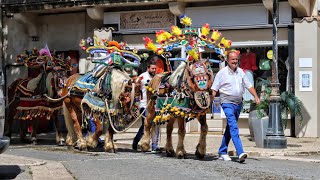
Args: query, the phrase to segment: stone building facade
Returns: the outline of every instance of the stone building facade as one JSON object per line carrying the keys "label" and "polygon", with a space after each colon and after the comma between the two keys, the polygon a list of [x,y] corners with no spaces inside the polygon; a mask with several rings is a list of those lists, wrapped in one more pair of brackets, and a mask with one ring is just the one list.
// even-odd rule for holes
{"label": "stone building facade", "polygon": [[[49,48],[59,51],[79,51],[80,59],[86,57],[85,53],[81,52],[78,45],[80,39],[93,35],[93,28],[112,27],[116,30],[112,33],[115,40],[127,42],[132,48],[144,49],[142,37],[146,36],[153,37],[156,30],[163,29],[169,29],[172,23],[179,25],[178,16],[184,13],[193,19],[193,26],[201,27],[205,22],[222,32],[223,36],[233,41],[233,47],[242,51],[249,49],[255,52],[257,57],[257,62],[265,56],[266,51],[272,48],[272,0],[243,0],[239,1],[225,0],[110,0],[63,0],[59,1],[47,0],[1,0],[2,46],[1,56],[2,60],[2,69],[6,71],[6,86],[19,77],[27,77],[27,70],[22,67],[10,66],[15,60],[16,55],[27,49],[35,47],[43,47],[47,44]],[[318,52],[320,45],[319,20],[320,4],[318,0],[279,0],[279,53],[283,63],[287,60],[286,75],[284,79],[289,78],[289,83],[282,83],[282,88],[293,92],[302,100],[303,106],[304,121],[301,126],[295,120],[289,121],[286,131],[286,135],[302,137],[320,137],[320,100],[317,77],[320,72],[318,63],[320,58]],[[225,125],[221,112],[217,108],[213,116],[208,114],[209,131],[221,133]],[[239,125],[241,134],[248,134],[248,114],[242,113]],[[311,75],[311,87],[307,90],[301,87],[302,75],[306,72]],[[195,120],[187,125],[187,132],[199,132],[199,125]],[[177,54],[182,55],[184,50],[177,49]],[[209,52],[205,56],[211,57]]]}

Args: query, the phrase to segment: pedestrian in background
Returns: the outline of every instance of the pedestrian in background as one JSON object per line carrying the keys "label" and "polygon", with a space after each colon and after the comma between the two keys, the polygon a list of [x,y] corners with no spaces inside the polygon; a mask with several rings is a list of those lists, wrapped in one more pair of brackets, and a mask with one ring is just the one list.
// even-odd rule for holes
{"label": "pedestrian in background", "polygon": [[[133,150],[137,150],[137,148],[138,144],[142,137],[144,133],[144,120],[146,116],[147,112],[147,91],[145,85],[146,84],[155,76],[157,67],[155,62],[151,61],[148,65],[147,67],[147,71],[141,74],[139,77],[142,78],[142,85],[141,89],[142,93],[142,100],[141,98],[139,107],[140,113],[143,113],[142,120],[142,124],[139,129],[133,141],[132,148]],[[160,148],[158,146],[158,135],[154,136],[152,136],[152,151],[155,152],[160,152]],[[160,132],[156,133],[154,134],[160,134],[158,133]],[[156,130],[157,132],[157,127]]]}
{"label": "pedestrian in background", "polygon": [[247,157],[247,154],[244,152],[241,140],[239,134],[238,124],[237,124],[242,107],[243,103],[242,104],[243,99],[242,98],[246,87],[254,97],[255,102],[258,104],[260,103],[260,99],[257,95],[256,91],[246,76],[243,70],[238,67],[238,62],[239,52],[235,50],[232,50],[227,53],[227,66],[221,69],[217,74],[214,80],[214,82],[211,88],[213,92],[212,96],[215,97],[217,92],[219,91],[221,102],[221,106],[226,116],[227,121],[227,125],[224,133],[221,145],[218,152],[221,160],[230,161],[231,159],[228,154],[228,145],[231,138],[233,142],[236,149],[240,164],[243,163]]}

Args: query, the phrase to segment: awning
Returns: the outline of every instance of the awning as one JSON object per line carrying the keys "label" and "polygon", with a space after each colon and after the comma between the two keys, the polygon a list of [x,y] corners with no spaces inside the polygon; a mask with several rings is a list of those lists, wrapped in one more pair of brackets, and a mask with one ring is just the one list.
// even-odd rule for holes
{"label": "awning", "polygon": [[[273,41],[246,41],[244,42],[233,42],[232,44],[232,48],[238,48],[255,47],[271,47],[273,45]],[[277,42],[278,46],[288,46],[288,40],[281,40]]]}

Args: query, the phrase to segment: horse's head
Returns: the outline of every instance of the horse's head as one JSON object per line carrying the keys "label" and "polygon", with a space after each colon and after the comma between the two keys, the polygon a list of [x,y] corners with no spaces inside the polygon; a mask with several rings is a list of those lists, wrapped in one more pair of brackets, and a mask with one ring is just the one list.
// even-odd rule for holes
{"label": "horse's head", "polygon": [[54,68],[49,74],[48,72],[47,79],[47,84],[48,96],[52,98],[54,98],[61,97],[62,93],[62,89],[64,88],[65,84],[66,81],[68,77],[67,72],[65,69],[61,68],[58,69]]}
{"label": "horse's head", "polygon": [[213,73],[211,69],[209,68],[208,63],[206,60],[201,60],[203,61],[198,61],[187,66],[188,71],[187,75],[189,76],[189,80],[188,84],[189,84],[192,91],[205,91],[211,88],[211,87],[213,80]]}
{"label": "horse's head", "polygon": [[201,60],[193,63],[189,63],[187,66],[187,71],[185,72],[186,80],[186,85],[188,86],[189,94],[193,94],[195,100],[197,105],[201,108],[203,109],[207,109],[210,105],[211,100],[210,99],[211,90],[211,86],[213,82],[213,72],[211,68],[210,67],[208,60]]}
{"label": "horse's head", "polygon": [[134,77],[132,77],[126,84],[123,92],[120,93],[119,99],[125,112],[127,112],[135,116],[136,118],[139,114],[139,112],[138,108],[140,100],[141,94],[141,89],[142,83],[140,78],[136,76]]}

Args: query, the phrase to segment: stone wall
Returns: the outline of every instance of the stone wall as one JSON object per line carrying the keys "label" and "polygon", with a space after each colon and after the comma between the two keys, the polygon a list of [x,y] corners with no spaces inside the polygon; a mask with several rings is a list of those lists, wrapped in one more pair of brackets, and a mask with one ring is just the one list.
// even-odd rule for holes
{"label": "stone wall", "polygon": [[[78,12],[74,13],[55,14],[36,16],[36,19],[30,19],[30,21],[34,21],[38,32],[39,41],[32,41],[30,29],[33,30],[30,26],[33,22],[30,23],[22,22],[15,18],[7,19],[5,22],[8,28],[7,43],[7,53],[5,57],[6,64],[13,64],[17,55],[21,53],[26,49],[31,49],[35,47],[39,49],[43,47],[47,44],[50,50],[64,51],[73,50],[79,50],[80,54],[80,58],[84,58],[87,56],[85,52],[81,51],[79,47],[79,42],[81,38],[85,38],[89,36],[93,36],[93,29],[102,27],[104,22],[92,20],[88,17],[86,12]],[[27,72],[25,67],[9,67],[7,70],[7,86],[11,84],[15,79],[20,78],[27,77]]]}

